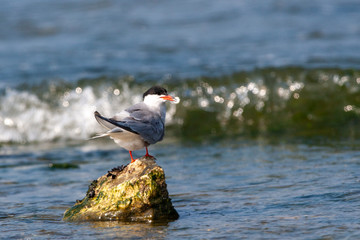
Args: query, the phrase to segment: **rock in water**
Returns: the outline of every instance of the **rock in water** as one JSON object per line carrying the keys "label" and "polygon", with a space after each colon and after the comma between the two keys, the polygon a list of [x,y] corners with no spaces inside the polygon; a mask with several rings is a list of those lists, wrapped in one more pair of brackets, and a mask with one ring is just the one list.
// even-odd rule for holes
{"label": "rock in water", "polygon": [[69,221],[108,220],[140,221],[159,220],[174,220],[180,217],[174,208],[168,195],[167,186],[165,180],[165,175],[163,169],[157,165],[153,158],[142,157],[133,163],[113,169],[103,176],[93,181],[89,187],[85,198],[79,201],[64,213],[64,220]]}

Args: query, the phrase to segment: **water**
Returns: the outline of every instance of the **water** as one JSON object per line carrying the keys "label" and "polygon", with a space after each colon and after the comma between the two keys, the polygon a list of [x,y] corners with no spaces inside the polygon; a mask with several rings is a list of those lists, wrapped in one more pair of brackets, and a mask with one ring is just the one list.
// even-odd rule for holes
{"label": "water", "polygon": [[[218,137],[247,136],[251,137],[264,136],[298,136],[303,137],[324,136],[334,138],[355,138],[360,136],[360,130],[357,124],[360,120],[360,70],[352,69],[343,70],[338,68],[318,68],[309,70],[298,67],[285,67],[281,68],[265,68],[216,77],[199,77],[176,81],[170,79],[161,83],[173,96],[179,96],[182,101],[178,104],[168,104],[167,117],[167,134],[185,141],[204,141]],[[158,84],[157,81],[138,82],[132,78],[124,77],[113,78],[102,77],[93,79],[83,79],[73,83],[55,82],[46,82],[39,84],[22,84],[15,88],[6,88],[0,95],[0,143],[26,143],[50,141],[84,140],[103,130],[95,120],[93,114],[95,109],[106,116],[111,116],[123,109],[142,100],[142,93],[148,89],[149,85]]]}
{"label": "water", "polygon": [[[360,239],[360,222],[358,218],[360,206],[359,162],[360,80],[360,14],[360,4],[357,0],[272,1],[130,1],[95,0],[87,1],[18,1],[2,0],[0,13],[0,239],[11,239],[240,239]],[[86,140],[102,130],[93,117],[95,109],[107,117],[140,100],[142,93],[155,83],[165,86],[171,94],[182,99],[178,105],[168,105],[165,141],[150,147],[150,153],[158,158],[158,162],[165,170],[169,193],[180,217],[177,221],[147,223],[113,222],[68,223],[62,221],[63,212],[84,196],[89,184],[112,168],[129,162],[128,153],[110,141]],[[134,156],[141,157],[145,151],[135,151]]]}
{"label": "water", "polygon": [[[2,237],[22,239],[75,238],[145,238],[168,239],[249,238],[274,239],[280,238],[303,239],[357,239],[360,235],[360,224],[357,210],[360,206],[360,165],[358,160],[360,156],[358,144],[349,146],[349,143],[327,144],[281,143],[272,144],[262,140],[245,140],[237,139],[237,141],[222,141],[211,145],[189,147],[170,141],[154,146],[151,153],[157,156],[159,164],[165,169],[169,191],[174,205],[181,217],[177,221],[166,223],[123,223],[113,222],[69,223],[61,221],[62,213],[78,199],[83,198],[90,182],[113,167],[129,161],[128,153],[115,147],[108,143],[73,144],[69,146],[30,146],[14,152],[14,147],[6,148],[8,153],[2,155],[0,168],[1,176],[0,201],[2,206],[0,214],[1,218],[0,226]],[[78,168],[52,169],[50,163],[67,163],[76,164]],[[144,154],[137,150],[136,155]],[[39,150],[32,151],[34,147]]]}
{"label": "water", "polygon": [[299,2],[279,0],[264,1],[221,1],[189,0],[180,2],[159,0],[155,1],[145,1],[85,0],[75,1],[67,0],[59,2],[41,0],[33,1],[21,1],[3,0],[0,12],[0,20],[1,81],[10,84],[26,81],[36,82],[46,79],[65,79],[69,81],[76,81],[80,78],[107,75],[117,76],[127,74],[132,75],[139,79],[160,79],[170,77],[192,77],[202,75],[217,75],[257,67],[293,65],[308,66],[332,66],[351,67],[358,66],[360,62],[360,30],[358,26],[360,6],[358,0],[308,0]]}

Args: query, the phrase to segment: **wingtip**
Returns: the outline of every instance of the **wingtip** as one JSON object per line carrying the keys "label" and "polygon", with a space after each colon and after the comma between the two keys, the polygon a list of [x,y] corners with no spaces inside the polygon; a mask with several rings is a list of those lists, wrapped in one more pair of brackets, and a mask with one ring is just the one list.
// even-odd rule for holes
{"label": "wingtip", "polygon": [[97,111],[95,111],[94,114],[96,116],[100,116],[100,113]]}

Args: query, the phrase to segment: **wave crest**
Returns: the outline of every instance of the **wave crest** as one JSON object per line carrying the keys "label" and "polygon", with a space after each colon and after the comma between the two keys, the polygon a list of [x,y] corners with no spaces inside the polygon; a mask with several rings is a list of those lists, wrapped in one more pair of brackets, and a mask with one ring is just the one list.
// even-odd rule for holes
{"label": "wave crest", "polygon": [[[188,140],[204,140],[212,137],[241,135],[250,136],[277,136],[281,135],[300,136],[337,136],[353,137],[360,136],[360,130],[357,126],[360,120],[360,70],[324,69],[310,69],[290,68],[269,68],[237,73],[227,76],[209,78],[205,77],[178,81],[171,79],[162,83],[172,95],[179,96],[182,101],[178,104],[169,104],[167,114],[168,134]],[[0,97],[0,143],[11,143],[37,142],[72,139],[77,140],[86,139],[103,130],[94,119],[93,112],[97,110],[106,116],[111,116],[129,106],[142,100],[142,93],[156,82],[135,83],[134,79],[118,79],[102,78],[98,79],[79,80],[76,84],[48,83],[37,86],[20,86],[15,89],[2,90]]]}

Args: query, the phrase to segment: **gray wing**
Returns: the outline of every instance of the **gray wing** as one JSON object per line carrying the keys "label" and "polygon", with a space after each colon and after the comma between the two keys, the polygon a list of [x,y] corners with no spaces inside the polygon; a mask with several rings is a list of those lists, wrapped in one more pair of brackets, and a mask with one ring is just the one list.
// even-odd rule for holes
{"label": "gray wing", "polygon": [[135,120],[131,120],[124,122],[121,123],[121,126],[123,126],[131,128],[132,130],[137,132],[147,143],[152,144],[162,140],[164,135],[164,125],[160,117],[159,117],[155,119],[152,119],[148,122]]}
{"label": "gray wing", "polygon": [[137,132],[125,126],[122,127],[118,125],[119,121],[114,120],[114,119],[103,117],[99,112],[95,111],[94,114],[95,117],[99,124],[110,130],[112,130],[116,129],[117,132],[119,132],[119,127],[128,131],[132,132],[136,134],[138,134]]}
{"label": "gray wing", "polygon": [[132,130],[137,132],[144,140],[150,144],[153,144],[157,142],[162,140],[164,135],[164,123],[161,119],[160,115],[149,110],[145,103],[138,103],[125,110],[125,111],[129,112],[130,115],[124,119],[125,120],[120,121],[122,125],[132,129]]}
{"label": "gray wing", "polygon": [[124,110],[125,111],[129,113],[129,116],[124,119],[133,119],[141,121],[141,120],[145,120],[145,121],[152,117],[153,115],[151,111],[149,111],[148,106],[142,102],[143,103],[138,103]]}
{"label": "gray wing", "polygon": [[120,121],[115,118],[106,118],[102,116],[97,112],[95,112],[95,117],[100,124],[108,129],[112,129],[118,127],[136,134],[139,134],[144,140],[150,144],[153,144],[157,142],[162,140],[164,135],[164,124],[159,115],[149,110],[145,104],[141,103],[134,105],[126,110],[129,114],[129,116],[124,118]]}

